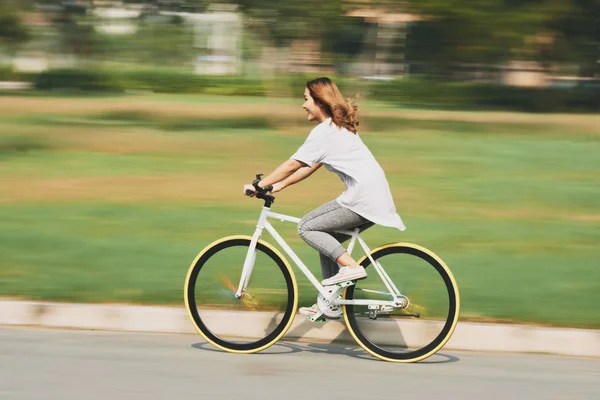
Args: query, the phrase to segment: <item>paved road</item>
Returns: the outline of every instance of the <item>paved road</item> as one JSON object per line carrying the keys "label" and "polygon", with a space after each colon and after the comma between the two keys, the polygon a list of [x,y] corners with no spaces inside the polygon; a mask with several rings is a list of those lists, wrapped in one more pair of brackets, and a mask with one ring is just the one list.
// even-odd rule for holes
{"label": "paved road", "polygon": [[236,355],[217,351],[194,335],[147,334],[87,331],[77,331],[0,327],[0,399],[111,399],[237,399],[241,400],[270,399],[434,399],[600,399],[600,359],[561,357],[545,355],[501,354],[444,351],[418,364],[394,364],[376,360],[358,348],[348,346],[283,342],[261,353],[252,355]]}

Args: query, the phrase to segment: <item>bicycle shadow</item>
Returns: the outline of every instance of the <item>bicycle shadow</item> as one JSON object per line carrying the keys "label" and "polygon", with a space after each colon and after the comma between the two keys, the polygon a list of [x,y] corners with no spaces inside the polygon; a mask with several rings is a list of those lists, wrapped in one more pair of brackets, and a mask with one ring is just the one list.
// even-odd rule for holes
{"label": "bicycle shadow", "polygon": [[[329,350],[324,352],[323,348],[327,348],[327,344],[318,344],[314,343],[310,346],[314,347],[303,351],[323,352],[348,355],[356,358],[367,359],[377,361],[383,361],[362,349],[350,334],[344,323],[339,320],[333,320],[322,323],[313,323],[297,318],[293,325],[284,338],[288,342],[293,341],[297,343],[307,342],[307,339],[294,340],[290,338],[303,338],[309,331],[317,329],[328,329],[326,324],[336,323],[342,325],[341,330],[338,335],[329,342],[334,345],[342,346],[348,346],[349,343],[355,344],[357,348],[349,349],[346,347],[345,351],[338,352]],[[394,324],[390,324],[385,332],[396,339],[395,347],[408,349],[406,341],[402,332],[398,325]],[[461,361],[458,357],[438,352],[419,363],[430,364],[437,364]],[[266,331],[274,329],[278,321],[275,315],[271,320],[269,325]],[[439,356],[445,360],[438,360]],[[389,327],[393,328],[390,331]]]}
{"label": "bicycle shadow", "polygon": [[[359,359],[381,362],[387,362],[371,355],[356,344],[356,347],[352,347],[347,343],[316,343],[294,342],[286,342],[281,344],[283,346],[289,347],[294,349],[294,352],[305,352],[348,356]],[[419,362],[422,364],[442,364],[460,361],[460,358],[451,355],[438,352],[427,359]]]}
{"label": "bicycle shadow", "polygon": [[[252,354],[256,356],[271,356],[275,355],[299,353],[305,352],[314,353],[324,353],[334,355],[342,355],[360,359],[377,360],[361,349],[355,349],[336,345],[316,343],[304,343],[298,342],[280,341],[267,349],[257,353]],[[191,347],[201,350],[215,352],[227,353],[226,352],[214,347],[208,342],[193,343]]]}
{"label": "bicycle shadow", "polygon": [[[302,350],[294,347],[288,346],[283,342],[278,342],[262,352],[254,353],[252,354],[261,355],[269,355],[300,353]],[[193,348],[205,351],[215,352],[222,353],[227,353],[226,351],[216,348],[208,342],[199,342],[191,345]],[[283,351],[280,350],[283,349]]]}
{"label": "bicycle shadow", "polygon": [[[343,346],[339,344],[325,343],[310,343],[282,341],[275,344],[262,352],[254,353],[253,356],[271,356],[285,354],[301,353],[306,352],[316,354],[341,355],[363,360],[379,362],[387,362],[372,356],[361,348],[352,348],[347,345]],[[460,361],[458,357],[438,352],[427,359],[414,364],[442,364]],[[214,347],[207,342],[198,342],[190,346],[199,350],[223,353],[227,352]]]}
{"label": "bicycle shadow", "polygon": [[[338,355],[342,355],[354,358],[372,361],[384,361],[373,356],[364,350],[356,343],[343,323],[339,321],[328,321],[324,323],[312,323],[298,318],[294,323],[291,328],[281,341],[261,352],[254,354],[261,355],[265,355],[290,354],[304,352]],[[316,329],[331,330],[331,325],[327,326],[327,324],[342,324],[337,326],[338,334],[326,343],[320,342],[310,342],[305,338],[308,332]],[[458,357],[438,352],[427,359],[419,362],[425,364],[437,364],[455,362],[460,360]],[[226,352],[216,348],[206,342],[193,344],[192,347],[207,351]],[[406,346],[406,342],[400,329],[396,327],[392,333],[397,340],[398,347]],[[265,329],[265,336],[274,330],[278,324],[279,320],[277,315],[274,315]],[[331,336],[330,331],[327,336]]]}

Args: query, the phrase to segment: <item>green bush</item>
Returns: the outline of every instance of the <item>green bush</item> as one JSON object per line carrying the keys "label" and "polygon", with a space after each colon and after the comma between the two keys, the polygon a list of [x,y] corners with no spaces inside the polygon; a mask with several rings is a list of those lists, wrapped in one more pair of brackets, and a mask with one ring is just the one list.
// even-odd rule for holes
{"label": "green bush", "polygon": [[241,77],[225,77],[221,76],[217,77],[205,77],[206,81],[206,88],[204,93],[211,94],[227,95],[248,96],[265,96],[266,93],[264,85],[261,80]]}
{"label": "green bush", "polygon": [[[366,95],[372,99],[399,104],[406,106],[469,109],[496,109],[533,112],[596,112],[600,110],[600,87],[562,88],[527,88],[485,83],[450,83],[423,79],[416,77],[384,81],[366,81],[352,78],[331,76],[345,96],[355,94]],[[62,69],[46,71],[38,75],[35,81],[35,88],[42,90],[61,89],[102,92],[122,92],[126,90],[144,90],[162,93],[183,93],[249,96],[300,96],[307,81],[314,78],[316,74],[288,74],[264,81],[260,79],[237,76],[208,76],[196,74],[192,71],[169,68],[146,68],[142,69],[109,70],[105,69]],[[0,69],[0,78],[11,73]]]}
{"label": "green bush", "polygon": [[165,69],[143,69],[141,70],[129,70],[116,73],[124,83],[128,89],[141,90],[147,90],[162,93],[202,93],[206,85],[204,77],[190,72]]}
{"label": "green bush", "polygon": [[475,100],[474,104],[486,108],[494,108],[532,112],[566,112],[570,111],[589,112],[600,111],[600,88],[589,87],[571,88],[539,88],[519,87],[500,85],[479,85],[471,84],[467,89]]}
{"label": "green bush", "polygon": [[126,85],[128,89],[147,90],[162,93],[199,93],[229,95],[254,96],[263,96],[265,92],[261,81],[241,77],[219,76],[210,76],[200,75],[190,71],[156,68],[158,69],[134,70],[129,70],[124,72],[120,72],[121,79]]}
{"label": "green bush", "polygon": [[8,65],[0,65],[0,81],[10,81],[15,80],[16,75],[13,71],[12,67]]}
{"label": "green bush", "polygon": [[370,84],[370,94],[371,98],[379,100],[407,105],[424,106],[439,106],[449,108],[462,108],[477,104],[478,100],[478,93],[472,89],[470,84],[456,83],[446,83],[417,78],[412,78],[408,79],[400,79],[385,81],[375,81]]}
{"label": "green bush", "polygon": [[567,111],[596,112],[600,110],[600,87],[562,88],[539,88],[517,87],[498,84],[478,83],[450,83],[412,78],[410,79],[373,82],[370,87],[370,97],[374,99],[406,105],[469,109],[497,109],[532,112],[560,112]]}
{"label": "green bush", "polygon": [[86,91],[121,92],[125,90],[146,90],[161,93],[199,93],[248,96],[265,96],[264,86],[260,80],[241,77],[209,76],[199,75],[189,71],[156,68],[150,69],[105,70],[101,69],[60,69],[47,71],[39,74],[35,82],[35,87],[40,90],[65,89]]}
{"label": "green bush", "polygon": [[102,92],[122,92],[125,88],[123,84],[112,74],[105,71],[92,69],[57,69],[55,70],[50,70],[40,73],[35,80],[34,84],[36,89],[43,90],[73,90]]}
{"label": "green bush", "polygon": [[12,66],[8,65],[0,65],[0,81],[23,81],[30,82],[36,79],[37,74],[30,72],[19,72],[13,70]]}

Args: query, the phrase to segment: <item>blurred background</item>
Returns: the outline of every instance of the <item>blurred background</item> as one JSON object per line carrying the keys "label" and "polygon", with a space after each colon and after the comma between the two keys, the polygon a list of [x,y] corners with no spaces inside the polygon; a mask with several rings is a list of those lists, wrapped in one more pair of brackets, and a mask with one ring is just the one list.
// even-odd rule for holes
{"label": "blurred background", "polygon": [[[600,71],[599,2],[595,0],[558,1],[496,0],[470,2],[429,0],[416,2],[402,1],[282,1],[246,0],[219,2],[208,0],[101,1],[31,0],[20,1],[2,0],[1,4],[2,80],[30,81],[37,89],[58,88],[112,91],[135,90],[253,95],[288,94],[289,88],[272,87],[272,80],[283,76],[323,74],[376,81],[369,88],[369,94],[377,98],[410,103],[421,102],[460,106],[482,106],[541,111],[597,110],[598,106],[597,91],[584,91],[583,88],[597,88]],[[582,89],[581,93],[568,90],[550,92],[555,99],[547,99],[546,93],[523,88],[547,88]]]}
{"label": "blurred background", "polygon": [[[335,80],[345,96],[359,94],[360,134],[386,171],[399,212],[409,229],[403,233],[378,226],[364,233],[369,245],[399,241],[418,243],[436,252],[453,270],[462,293],[462,320],[515,322],[561,326],[600,327],[600,268],[600,0],[444,0],[390,1],[148,0],[122,1],[0,0],[0,297],[50,300],[182,305],[182,286],[190,263],[202,248],[223,235],[252,234],[261,203],[242,197],[242,186],[259,173],[268,173],[297,150],[312,127],[301,108],[306,80],[325,75]],[[344,187],[334,175],[322,172],[277,196],[274,211],[300,216],[339,195]],[[276,226],[315,273],[319,274],[318,255],[301,241],[292,225]],[[316,293],[301,275],[301,305],[312,305]]]}

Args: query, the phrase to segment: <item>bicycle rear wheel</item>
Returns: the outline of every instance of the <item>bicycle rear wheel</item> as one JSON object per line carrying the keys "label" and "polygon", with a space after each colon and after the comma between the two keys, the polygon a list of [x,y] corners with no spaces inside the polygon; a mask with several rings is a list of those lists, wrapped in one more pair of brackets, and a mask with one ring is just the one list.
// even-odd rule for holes
{"label": "bicycle rear wheel", "polygon": [[197,331],[210,343],[216,347],[229,352],[242,353],[251,353],[264,350],[279,340],[287,331],[292,324],[297,305],[297,285],[293,272],[288,264],[275,248],[264,242],[259,240],[256,247],[256,258],[249,283],[243,297],[239,298],[235,297],[246,255],[252,238],[248,236],[231,236],[219,240],[211,244],[201,251],[190,267],[185,283],[184,294],[187,311]]}
{"label": "bicycle rear wheel", "polygon": [[[422,360],[436,353],[450,338],[457,324],[460,306],[459,293],[456,282],[449,268],[434,253],[420,246],[404,243],[395,243],[382,246],[371,252],[372,258],[381,265],[399,291],[409,300],[407,308],[389,307],[385,310],[369,310],[367,305],[344,305],[344,317],[350,333],[365,350],[380,359],[396,362],[414,362]],[[349,300],[372,300],[391,301],[392,296],[375,268],[368,268],[372,261],[366,257],[359,262],[369,273],[368,279],[357,281],[356,285],[350,286],[344,291],[343,298]]]}

